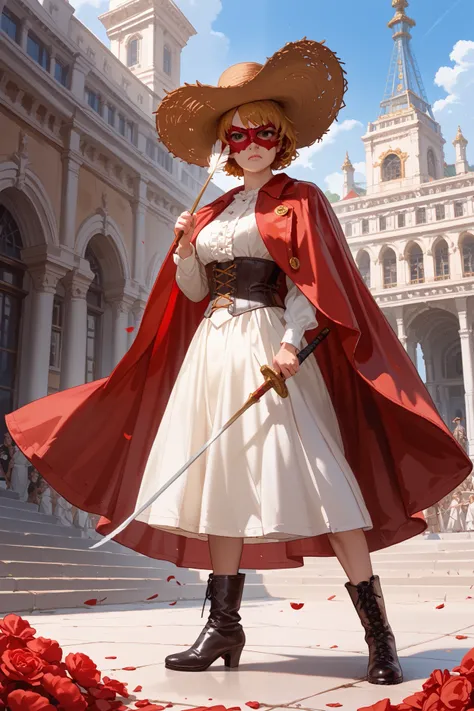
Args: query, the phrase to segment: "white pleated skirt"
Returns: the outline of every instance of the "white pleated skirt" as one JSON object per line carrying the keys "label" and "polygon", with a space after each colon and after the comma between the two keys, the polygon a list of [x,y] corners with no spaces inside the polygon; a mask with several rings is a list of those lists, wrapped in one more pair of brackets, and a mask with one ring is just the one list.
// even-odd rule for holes
{"label": "white pleated skirt", "polygon": [[[371,529],[372,522],[356,479],[346,459],[337,419],[327,388],[315,358],[311,356],[302,364],[298,373],[287,381],[289,396],[283,400],[272,389],[246,412],[151,505],[137,519],[154,527],[205,540],[209,534],[244,538],[245,543],[288,540],[355,529]],[[263,381],[259,365],[270,364],[279,349],[285,328],[282,308],[268,307],[250,311],[221,323],[204,318],[193,337],[175,383],[146,464],[136,508],[148,499],[241,407],[248,397]]]}

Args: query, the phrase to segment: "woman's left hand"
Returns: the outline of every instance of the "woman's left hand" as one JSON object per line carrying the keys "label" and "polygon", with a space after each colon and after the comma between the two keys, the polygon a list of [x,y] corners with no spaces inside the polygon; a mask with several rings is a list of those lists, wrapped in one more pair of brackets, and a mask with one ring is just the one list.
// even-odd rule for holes
{"label": "woman's left hand", "polygon": [[282,374],[285,379],[289,378],[299,371],[299,363],[297,357],[297,349],[292,345],[288,343],[282,343],[279,351],[273,359],[272,364],[274,369],[278,372]]}

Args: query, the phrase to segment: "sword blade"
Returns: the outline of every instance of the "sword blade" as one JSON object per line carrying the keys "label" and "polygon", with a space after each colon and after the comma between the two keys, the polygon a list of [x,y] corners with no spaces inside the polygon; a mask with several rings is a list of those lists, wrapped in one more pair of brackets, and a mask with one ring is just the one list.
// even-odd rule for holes
{"label": "sword blade", "polygon": [[[242,407],[225,424],[182,466],[180,470],[169,479],[155,494],[136,510],[121,524],[110,533],[90,547],[91,550],[98,548],[111,540],[120,533],[147,508],[177,479],[207,450],[212,443],[220,437],[225,430],[229,427],[250,407],[260,400],[259,399],[275,385],[271,380],[265,380],[249,397]],[[312,353],[320,342],[326,338],[330,331],[328,328],[323,328],[316,338],[302,350],[298,354],[298,360],[300,364]],[[279,392],[283,397],[287,396]]]}
{"label": "sword blade", "polygon": [[121,524],[110,533],[90,547],[91,550],[102,546],[120,533],[161,495],[175,481],[209,448],[211,444],[221,436],[224,431],[228,429],[243,412],[255,402],[250,397],[241,409],[229,420],[180,468],[155,494],[136,510]]}

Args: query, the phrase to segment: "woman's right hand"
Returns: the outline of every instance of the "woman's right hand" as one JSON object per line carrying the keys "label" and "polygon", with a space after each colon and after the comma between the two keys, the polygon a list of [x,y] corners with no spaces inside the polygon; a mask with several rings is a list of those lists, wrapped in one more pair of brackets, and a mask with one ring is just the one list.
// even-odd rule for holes
{"label": "woman's right hand", "polygon": [[174,230],[176,236],[182,231],[182,236],[179,244],[185,247],[189,247],[191,241],[195,226],[196,220],[196,216],[188,211],[184,211],[178,218],[175,224]]}

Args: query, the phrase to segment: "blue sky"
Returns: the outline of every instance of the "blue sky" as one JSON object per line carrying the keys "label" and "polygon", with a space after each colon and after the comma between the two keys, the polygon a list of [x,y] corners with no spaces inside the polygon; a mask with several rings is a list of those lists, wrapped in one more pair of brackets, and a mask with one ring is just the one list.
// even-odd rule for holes
{"label": "blue sky", "polygon": [[[215,84],[222,71],[229,65],[243,61],[263,61],[287,42],[306,37],[317,40],[324,39],[345,63],[349,87],[346,97],[346,108],[340,112],[338,122],[324,140],[303,155],[302,159],[288,170],[292,176],[315,182],[323,188],[338,190],[341,180],[341,167],[347,149],[358,172],[355,177],[363,181],[364,153],[361,137],[365,132],[367,123],[377,117],[385,86],[393,43],[387,23],[394,15],[390,0],[340,0],[330,3],[324,0],[199,0],[174,0],[198,31],[182,52],[182,81]],[[459,122],[469,143],[468,158],[474,164],[474,0],[411,0],[407,12],[417,23],[412,32],[412,44],[429,100],[432,104],[446,140],[445,156],[448,163],[454,160],[453,141]],[[75,0],[77,17],[107,44],[107,36],[97,16],[108,9],[108,2]],[[234,184],[233,179],[219,179],[225,188]]]}

